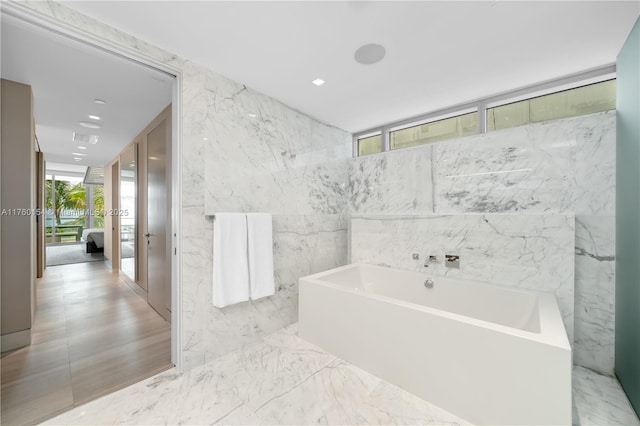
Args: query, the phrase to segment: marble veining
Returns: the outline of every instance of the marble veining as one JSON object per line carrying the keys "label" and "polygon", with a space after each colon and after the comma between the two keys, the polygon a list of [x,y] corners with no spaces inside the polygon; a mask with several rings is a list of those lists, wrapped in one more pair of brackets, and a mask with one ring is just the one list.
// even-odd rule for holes
{"label": "marble veining", "polygon": [[[349,180],[349,208],[352,215],[426,215],[479,213],[538,215],[571,214],[576,217],[575,242],[575,362],[604,374],[613,374],[614,328],[614,311],[613,307],[615,248],[613,242],[615,210],[615,110],[520,127],[353,159],[350,163]],[[404,248],[393,248],[387,240],[381,249],[390,252],[404,251]],[[507,273],[504,268],[494,268],[496,276]],[[401,263],[395,266],[391,261],[378,260],[391,266],[407,267]],[[479,268],[480,276],[492,275],[486,272]],[[516,277],[523,272],[513,269]]]}
{"label": "marble veining", "polygon": [[[120,424],[143,425],[170,424],[289,424],[293,425],[308,424],[412,424],[463,425],[467,422],[298,338],[295,325],[266,336],[256,342],[189,371],[179,372],[173,369],[81,406],[47,421],[44,425],[95,425]],[[578,425],[613,425],[636,426],[640,425],[617,381],[580,367],[573,367],[573,424]]]}
{"label": "marble veining", "polygon": [[579,365],[586,366],[604,374],[614,375],[615,323],[615,216],[576,216],[576,242],[575,255],[576,263],[575,272],[576,276],[575,297],[575,341],[574,362]]}
{"label": "marble veining", "polygon": [[[351,261],[368,263],[426,272],[431,274],[470,279],[523,288],[553,292],[557,299],[571,343],[573,335],[574,301],[574,244],[575,238],[574,219],[571,215],[471,214],[411,215],[373,215],[353,216],[351,224]],[[460,255],[460,269],[455,269],[444,267],[444,254]],[[434,254],[438,259],[437,263],[424,267],[424,258]],[[420,260],[413,260],[412,253],[420,254]]]}
{"label": "marble veining", "polygon": [[349,164],[350,209],[352,214],[376,213],[383,212],[401,214],[408,214],[416,212],[431,212],[433,208],[433,191],[430,183],[432,171],[431,162],[432,154],[429,148],[409,149],[410,155],[404,151],[394,151],[383,154],[354,158]]}
{"label": "marble veining", "polygon": [[613,425],[640,426],[640,422],[618,381],[614,378],[597,374],[585,368],[576,366],[573,371],[573,425],[579,425],[590,426]]}

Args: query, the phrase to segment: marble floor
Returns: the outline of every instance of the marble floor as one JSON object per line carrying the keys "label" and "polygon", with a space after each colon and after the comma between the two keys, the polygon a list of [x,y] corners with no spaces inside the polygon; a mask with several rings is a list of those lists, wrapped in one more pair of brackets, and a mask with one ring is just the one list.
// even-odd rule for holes
{"label": "marble floor", "polygon": [[[72,410],[48,421],[47,425],[160,424],[403,424],[469,424],[462,419],[408,393],[298,338],[295,325],[265,337],[262,341],[241,349],[188,372],[180,373],[173,369]],[[586,425],[640,425],[615,379],[602,376],[577,366],[574,373],[574,423]]]}

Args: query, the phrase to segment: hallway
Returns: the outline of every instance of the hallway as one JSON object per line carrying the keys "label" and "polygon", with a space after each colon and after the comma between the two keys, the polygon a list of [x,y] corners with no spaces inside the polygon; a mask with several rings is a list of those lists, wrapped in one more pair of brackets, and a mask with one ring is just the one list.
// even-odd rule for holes
{"label": "hallway", "polygon": [[127,285],[119,278],[119,274],[102,261],[49,267],[45,272],[44,278],[38,281],[37,299],[38,303],[32,334],[32,346],[2,354],[1,367],[1,409],[3,425],[35,424],[62,412],[170,368],[170,325]]}

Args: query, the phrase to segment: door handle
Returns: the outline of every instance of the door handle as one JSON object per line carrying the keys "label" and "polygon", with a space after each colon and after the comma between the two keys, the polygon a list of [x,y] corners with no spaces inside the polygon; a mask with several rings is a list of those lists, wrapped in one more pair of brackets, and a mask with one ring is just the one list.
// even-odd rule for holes
{"label": "door handle", "polygon": [[149,238],[149,237],[155,235],[151,233],[146,233],[142,235],[144,235],[144,237]]}

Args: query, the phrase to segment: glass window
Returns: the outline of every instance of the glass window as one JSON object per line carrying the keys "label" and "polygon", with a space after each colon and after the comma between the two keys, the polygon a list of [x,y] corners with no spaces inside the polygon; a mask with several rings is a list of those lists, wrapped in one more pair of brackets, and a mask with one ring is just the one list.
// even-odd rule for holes
{"label": "glass window", "polygon": [[46,210],[45,215],[45,230],[47,243],[78,243],[81,239],[82,231],[86,226],[86,188],[82,183],[82,179],[78,177],[52,176],[47,176],[52,178],[46,180],[45,199]]}
{"label": "glass window", "polygon": [[367,155],[382,152],[382,138],[380,134],[371,136],[358,139],[358,156]]}
{"label": "glass window", "polygon": [[615,79],[537,97],[487,109],[487,131],[491,131],[557,119],[566,118],[614,109],[616,108],[616,84]]}
{"label": "glass window", "polygon": [[418,145],[477,134],[478,132],[478,112],[474,112],[466,114],[444,119],[390,132],[390,150],[410,147]]}

